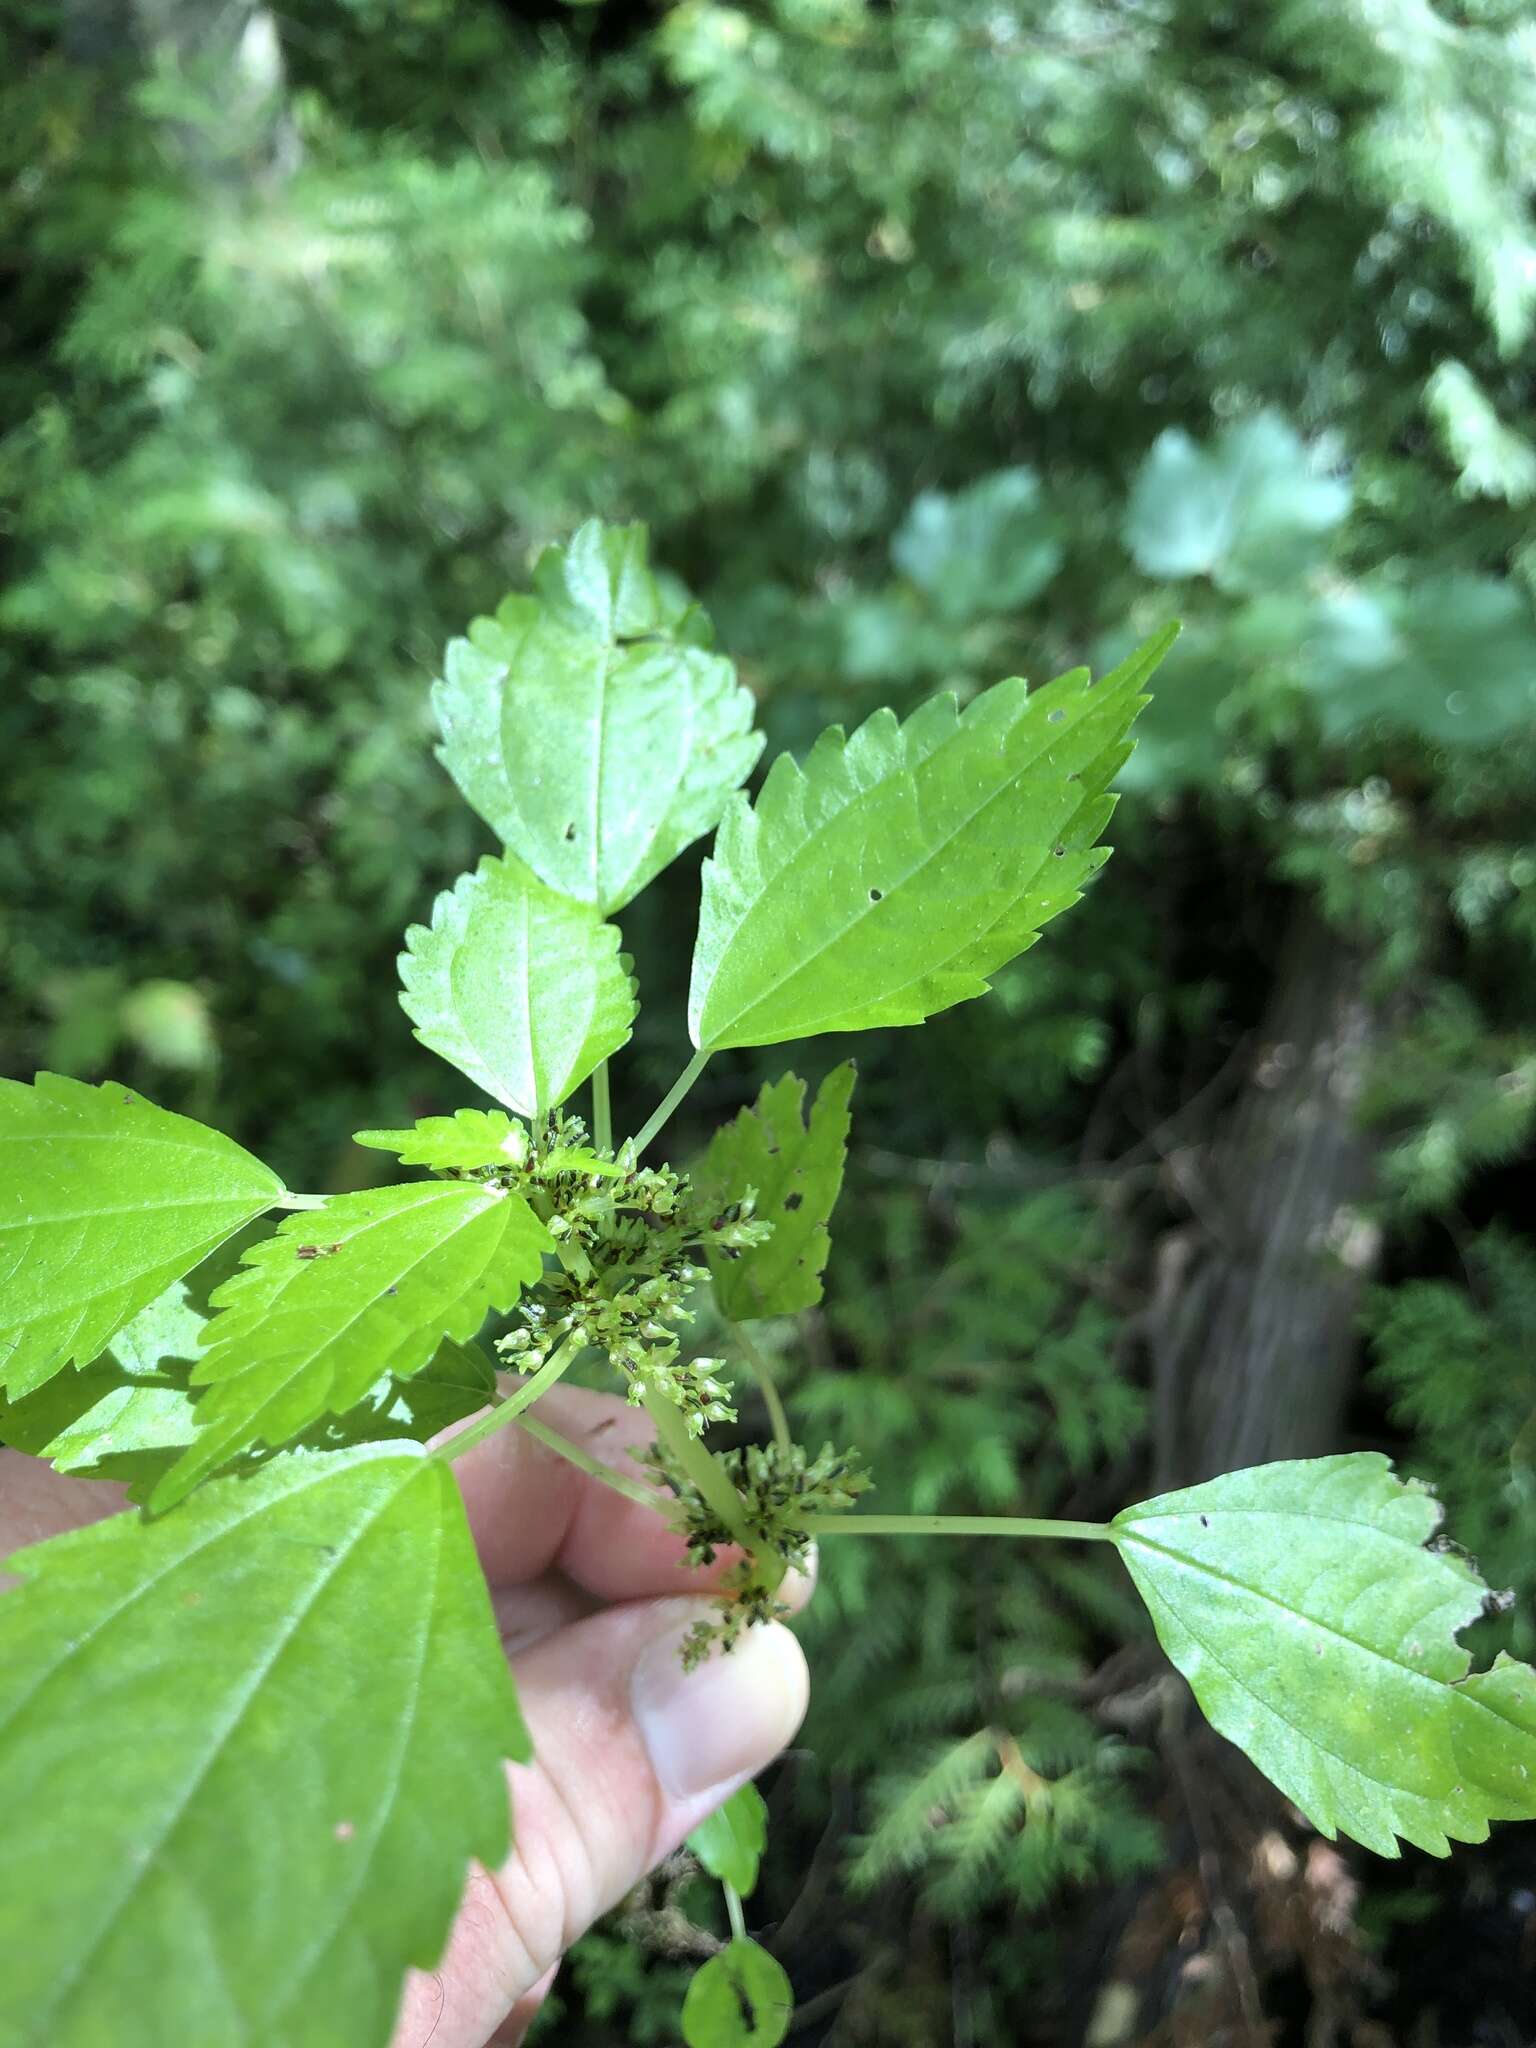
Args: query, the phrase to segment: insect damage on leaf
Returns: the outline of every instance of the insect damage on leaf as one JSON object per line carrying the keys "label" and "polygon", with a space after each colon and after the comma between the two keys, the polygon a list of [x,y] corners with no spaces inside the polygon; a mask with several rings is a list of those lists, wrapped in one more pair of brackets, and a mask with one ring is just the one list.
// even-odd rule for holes
{"label": "insect damage on leaf", "polygon": [[510,1309],[524,1288],[536,1282],[553,1239],[522,1197],[490,1182],[427,1181],[335,1197],[323,1212],[327,1230],[336,1234],[323,1247],[313,1242],[314,1218],[295,1215],[247,1253],[245,1266],[212,1296],[218,1313],[205,1332],[206,1349],[192,1376],[205,1390],[197,1401],[195,1439],[152,1496],[157,1511],[171,1506],[205,1476],[254,1444],[282,1445],[326,1415],[346,1413],[386,1374],[405,1379],[430,1363],[443,1337],[466,1341],[475,1335],[489,1308]]}
{"label": "insect damage on leaf", "polygon": [[1129,727],[1145,700],[1141,689],[1173,641],[1170,627],[1095,685],[1083,669],[1032,691],[1021,678],[1001,682],[960,710],[952,695],[935,696],[900,724],[890,710],[877,711],[849,737],[837,726],[823,733],[802,767],[786,754],[775,760],[755,804],[734,797],[707,860],[689,1000],[691,1037],[700,1050],[768,1044],[829,1032],[911,1024],[987,990],[988,977],[1036,941],[1043,924],[1073,903],[1107,852],[1095,845],[1114,808],[1107,787],[1129,752]]}
{"label": "insect damage on leaf", "polygon": [[1457,1633],[1483,1612],[1491,1595],[1467,1562],[1445,1549],[1428,1548],[1441,1515],[1432,1495],[1395,1479],[1384,1455],[1358,1453],[1255,1467],[1125,1509],[1110,1526],[1169,1657],[1188,1680],[1205,1714],[1328,1836],[1342,1830],[1383,1855],[1396,1855],[1398,1836],[1434,1854],[1447,1854],[1449,1838],[1483,1841],[1493,1819],[1536,1818],[1536,1672],[1503,1656],[1486,1672],[1474,1673]]}
{"label": "insect damage on leaf", "polygon": [[[791,1074],[763,1088],[754,1106],[717,1132],[694,1179],[705,1200],[720,1207],[719,1229],[704,1236],[705,1250],[720,1307],[726,1316],[737,1321],[792,1313],[821,1301],[823,1274],[830,1251],[828,1221],[841,1189],[850,1127],[849,1103],[856,1071],[851,1060],[834,1069],[820,1086],[807,1121],[804,1115],[805,1083]],[[747,1214],[772,1228],[763,1242],[743,1248],[721,1242],[725,1220]]]}

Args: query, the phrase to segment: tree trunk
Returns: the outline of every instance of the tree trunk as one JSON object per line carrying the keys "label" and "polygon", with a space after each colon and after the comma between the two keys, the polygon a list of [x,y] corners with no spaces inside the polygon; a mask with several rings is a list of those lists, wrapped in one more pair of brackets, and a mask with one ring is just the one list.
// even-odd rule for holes
{"label": "tree trunk", "polygon": [[1322,1454],[1338,1448],[1355,1352],[1354,1325],[1360,1293],[1375,1267],[1379,1235],[1360,1212],[1372,1189],[1376,1144],[1358,1125],[1358,1101],[1365,1067],[1381,1046],[1390,1024],[1385,1003],[1367,989],[1368,955],[1327,927],[1309,901],[1295,909],[1253,1066],[1237,1106],[1205,1149],[1170,1162],[1192,1218],[1161,1242],[1149,1329],[1155,1395],[1157,1483],[1162,1489],[1274,1459]]}

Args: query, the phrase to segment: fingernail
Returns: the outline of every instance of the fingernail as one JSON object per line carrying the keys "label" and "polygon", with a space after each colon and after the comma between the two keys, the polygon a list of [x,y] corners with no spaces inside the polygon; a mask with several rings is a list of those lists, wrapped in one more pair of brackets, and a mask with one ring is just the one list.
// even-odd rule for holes
{"label": "fingernail", "polygon": [[804,1715],[808,1694],[806,1664],[798,1643],[779,1623],[751,1629],[731,1653],[714,1652],[706,1663],[691,1672],[683,1671],[680,1650],[692,1624],[707,1608],[691,1602],[688,1618],[645,1646],[631,1677],[631,1707],[660,1784],[674,1800],[689,1799],[762,1768],[790,1742]]}

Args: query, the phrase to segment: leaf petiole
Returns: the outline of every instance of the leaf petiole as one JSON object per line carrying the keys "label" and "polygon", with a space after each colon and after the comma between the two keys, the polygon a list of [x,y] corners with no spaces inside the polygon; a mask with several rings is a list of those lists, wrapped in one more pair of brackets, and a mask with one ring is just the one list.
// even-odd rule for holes
{"label": "leaf petiole", "polygon": [[741,1896],[732,1884],[727,1881],[721,1881],[732,1935],[735,1940],[744,1940],[746,1936],[746,1926]]}
{"label": "leaf petiole", "polygon": [[804,1526],[816,1538],[832,1535],[924,1535],[983,1536],[1116,1542],[1115,1534],[1110,1524],[1043,1518],[929,1515],[831,1514],[806,1516]]}
{"label": "leaf petiole", "polygon": [[500,1429],[510,1424],[556,1383],[586,1346],[585,1336],[578,1333],[557,1349],[541,1369],[508,1396],[494,1405],[467,1428],[436,1446],[431,1455],[445,1462],[455,1461]]}
{"label": "leaf petiole", "polygon": [[601,1153],[606,1153],[612,1149],[612,1118],[608,1059],[598,1062],[591,1075],[592,1107],[592,1137],[595,1148]]}
{"label": "leaf petiole", "polygon": [[638,1156],[663,1127],[691,1089],[710,1057],[710,1052],[701,1050],[695,1053],[655,1111],[632,1141],[634,1155]]}
{"label": "leaf petiole", "polygon": [[730,1326],[732,1340],[740,1350],[755,1378],[769,1414],[774,1440],[780,1451],[786,1453],[791,1449],[793,1439],[784,1405],[771,1367],[761,1349],[741,1325],[734,1324]]}
{"label": "leaf petiole", "polygon": [[668,1497],[608,1466],[578,1445],[528,1413],[517,1418],[519,1427],[533,1439],[583,1472],[636,1504],[664,1515],[672,1504]]}

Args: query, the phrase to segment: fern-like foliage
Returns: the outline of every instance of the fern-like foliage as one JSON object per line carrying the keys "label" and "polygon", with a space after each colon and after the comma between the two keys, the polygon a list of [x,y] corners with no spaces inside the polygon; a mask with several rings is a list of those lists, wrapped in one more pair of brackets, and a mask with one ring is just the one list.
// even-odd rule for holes
{"label": "fern-like foliage", "polygon": [[1491,1229],[1467,1245],[1465,1282],[1420,1279],[1372,1292],[1365,1318],[1374,1351],[1374,1376],[1398,1421],[1414,1433],[1410,1464],[1434,1476],[1457,1535],[1492,1586],[1512,1593],[1504,1612],[1479,1624],[1480,1633],[1529,1659],[1536,1647],[1536,1360],[1530,1335],[1536,1327],[1536,1251],[1504,1229]]}

